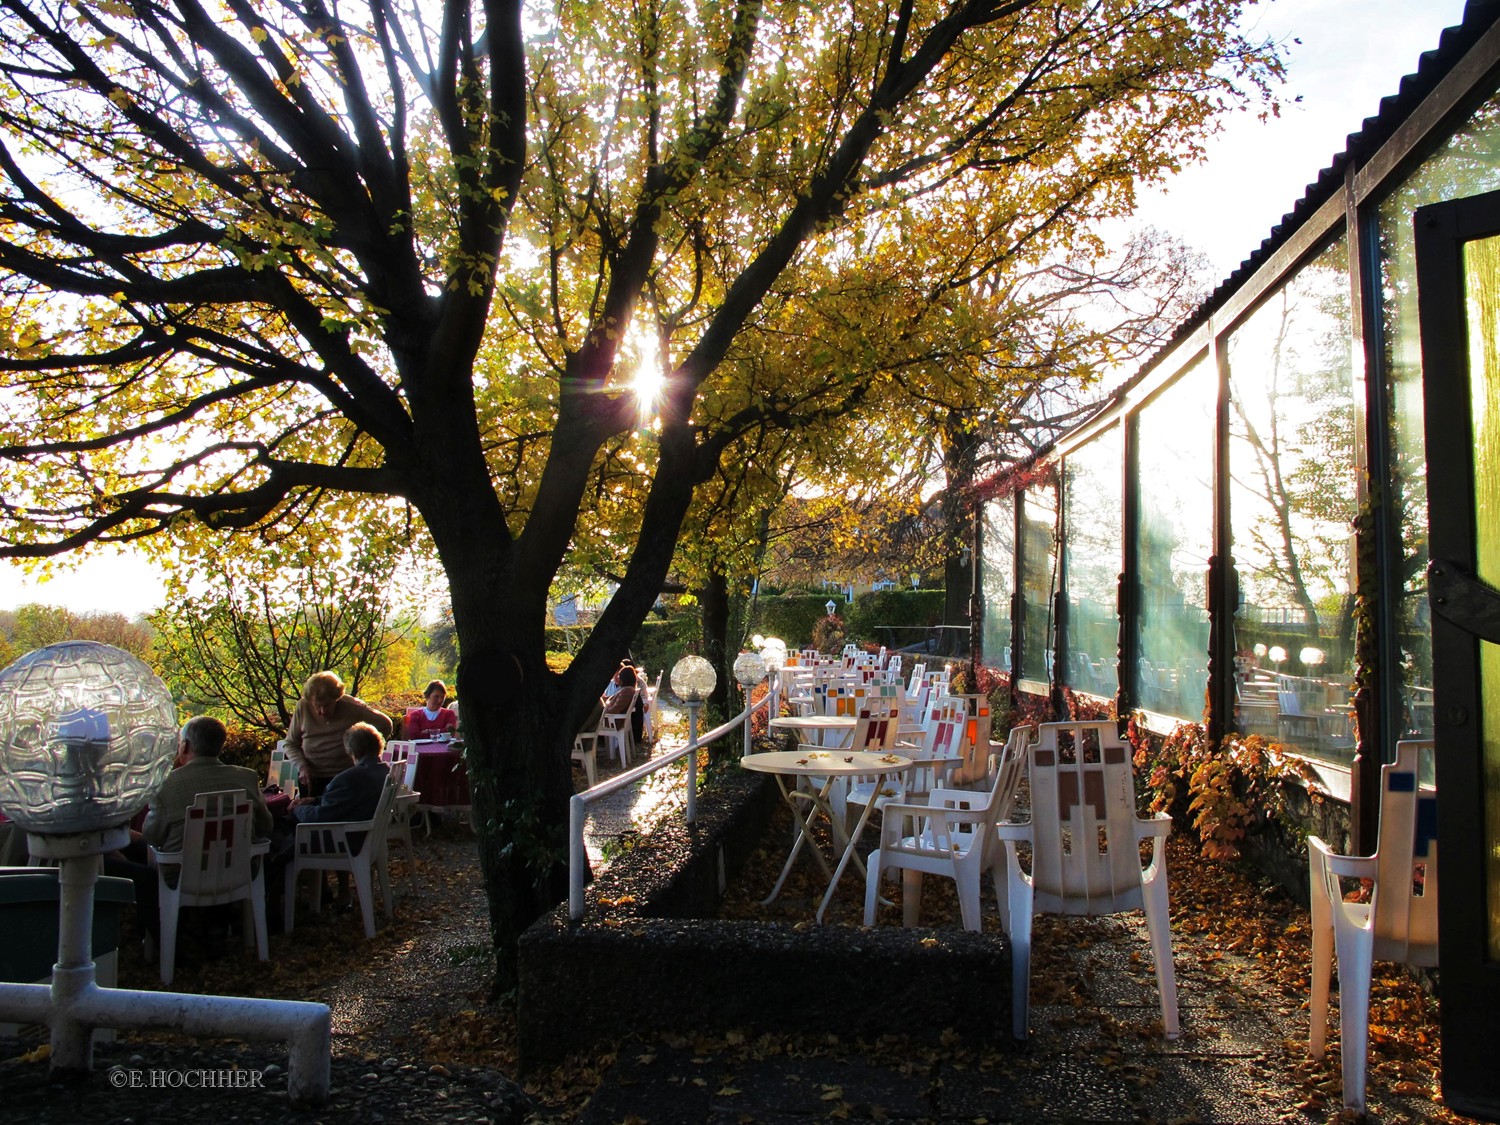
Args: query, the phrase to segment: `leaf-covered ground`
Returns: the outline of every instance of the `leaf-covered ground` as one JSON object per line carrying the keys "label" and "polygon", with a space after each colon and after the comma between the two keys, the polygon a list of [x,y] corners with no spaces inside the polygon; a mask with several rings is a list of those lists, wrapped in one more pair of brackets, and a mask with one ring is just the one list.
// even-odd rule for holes
{"label": "leaf-covered ground", "polygon": [[[1255,1058],[1235,1063],[1250,1080],[1242,1095],[1287,1121],[1340,1121],[1336,1002],[1327,1060],[1314,1064],[1306,1054],[1309,959],[1308,915],[1274,887],[1231,867],[1199,860],[1185,840],[1172,839],[1169,854],[1174,944],[1187,1048],[1163,1053],[1158,1024],[1146,1016],[1133,1022],[1097,998],[1121,978],[1154,990],[1139,916],[1116,919],[1039,918],[1035,934],[1032,1051],[1018,1055],[1007,1044],[981,1051],[937,1035],[918,1043],[894,1037],[875,1043],[844,1042],[831,1032],[790,1040],[737,1036],[699,1037],[688,1027],[620,1057],[591,1050],[525,1082],[543,1120],[630,1121],[632,1110],[607,1108],[622,1096],[621,1070],[658,1067],[678,1056],[722,1103],[745,1097],[735,1077],[769,1060],[800,1075],[829,1117],[881,1117],[894,1111],[856,1098],[845,1072],[905,1076],[913,1090],[932,1087],[940,1059],[952,1089],[960,1072],[984,1076],[997,1087],[1046,1065],[1048,1051],[1071,1051],[1087,1043],[1088,1066],[1126,1091],[1131,1119],[1152,1103],[1153,1089],[1179,1080],[1184,1057],[1211,1064],[1214,1044],[1239,1035],[1233,1009],[1254,1011],[1260,1027],[1276,1028],[1274,1041],[1251,1044]],[[437,1076],[475,1066],[515,1074],[514,1014],[509,1002],[489,1003],[486,911],[471,837],[463,826],[448,825],[429,840],[418,835],[421,893],[410,895],[397,861],[398,918],[365,942],[356,914],[302,915],[294,935],[272,937],[272,961],[264,966],[238,950],[204,950],[202,934],[191,940],[173,990],[327,1000],[335,1009],[335,1056],[375,1062],[394,1059]],[[1371,1121],[1466,1121],[1445,1109],[1439,1091],[1437,1005],[1412,978],[1397,968],[1378,966],[1371,1001]],[[760,906],[783,860],[791,828],[783,820],[728,892],[723,916],[782,919],[807,926],[824,881],[811,862],[800,862],[776,903]],[[923,924],[955,928],[959,908],[949,881],[928,877],[924,887]],[[851,869],[830,908],[829,925],[859,925],[864,878]],[[135,945],[122,955],[121,984],[130,987],[161,987]],[[1235,1120],[1232,1100],[1228,1110],[1183,1115],[1183,1120]],[[878,925],[900,925],[899,906],[883,907]],[[986,927],[998,927],[998,916],[986,891]],[[1027,1120],[1027,1094],[1011,1110]]]}

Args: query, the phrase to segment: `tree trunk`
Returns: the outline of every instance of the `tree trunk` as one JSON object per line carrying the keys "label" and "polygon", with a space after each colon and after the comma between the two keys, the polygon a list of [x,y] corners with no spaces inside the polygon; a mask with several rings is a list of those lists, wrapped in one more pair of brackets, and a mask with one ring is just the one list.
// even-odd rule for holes
{"label": "tree trunk", "polygon": [[709,574],[698,595],[702,614],[701,635],[704,657],[712,663],[717,674],[717,683],[707,702],[722,715],[728,714],[730,709],[730,691],[733,680],[732,668],[729,664],[728,628],[730,615],[729,584],[726,574],[716,571]]}
{"label": "tree trunk", "polygon": [[972,495],[980,437],[963,412],[953,411],[945,419],[944,457],[945,489],[942,506],[945,546],[944,572],[945,586],[944,625],[972,625],[970,600],[974,586],[975,568],[978,564],[974,549],[974,511]]}

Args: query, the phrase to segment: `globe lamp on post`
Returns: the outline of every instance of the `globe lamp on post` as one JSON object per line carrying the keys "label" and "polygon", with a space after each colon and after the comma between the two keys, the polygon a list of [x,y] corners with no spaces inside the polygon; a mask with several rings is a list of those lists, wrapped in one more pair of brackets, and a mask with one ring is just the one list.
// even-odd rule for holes
{"label": "globe lamp on post", "polygon": [[733,674],[743,693],[745,706],[743,736],[744,754],[748,755],[751,751],[751,727],[750,716],[752,691],[755,685],[767,678],[767,666],[763,657],[758,653],[750,651],[742,651],[736,658],[733,665]]}
{"label": "globe lamp on post", "polygon": [[30,652],[0,672],[0,808],[26,835],[31,856],[58,860],[58,953],[50,984],[0,983],[0,1021],[48,1023],[51,1033],[50,1068],[55,1076],[80,1076],[92,1069],[94,1028],[160,1027],[192,1033],[290,1040],[289,1092],[294,1101],[326,1102],[329,1086],[330,1011],[322,1004],[100,988],[96,981],[92,937],[95,895],[101,855],[130,843],[129,822],[164,784],[179,745],[176,709],[168,688],[142,660],[115,647],[91,641],[65,641]]}
{"label": "globe lamp on post", "polygon": [[696,787],[698,715],[703,703],[716,687],[717,676],[712,664],[701,656],[689,655],[679,660],[672,670],[670,680],[672,691],[688,710],[689,730],[688,775],[687,782],[688,804],[685,817],[690,825],[696,822]]}
{"label": "globe lamp on post", "polygon": [[788,652],[784,641],[774,636],[764,638],[758,647],[765,663],[770,684],[770,700],[768,706],[768,719],[780,715],[780,674],[787,661]]}

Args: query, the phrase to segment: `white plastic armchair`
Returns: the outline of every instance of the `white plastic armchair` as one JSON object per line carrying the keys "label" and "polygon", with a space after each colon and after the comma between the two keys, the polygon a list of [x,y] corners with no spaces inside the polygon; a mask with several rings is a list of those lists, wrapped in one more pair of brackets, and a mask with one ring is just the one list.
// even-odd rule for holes
{"label": "white plastic armchair", "polygon": [[[850,785],[846,800],[847,804],[863,806],[873,800],[878,810],[891,802],[923,805],[932,790],[945,787],[947,775],[960,761],[959,746],[967,713],[962,700],[953,702],[940,710],[937,720],[920,745],[908,747],[898,742],[893,746],[883,742],[878,748],[882,751],[893,750],[911,758],[912,764],[895,783],[886,782],[878,793],[875,778],[861,779]],[[899,713],[897,709],[896,729],[900,732]],[[856,747],[862,749],[877,747]]]}
{"label": "white plastic armchair", "polygon": [[[1011,938],[1013,1035],[1024,1040],[1029,1028],[1029,978],[1032,917],[1040,912],[1095,916],[1140,909],[1145,913],[1152,949],[1166,1039],[1175,1039],[1179,1033],[1175,978],[1172,963],[1164,840],[1171,833],[1171,819],[1164,813],[1148,820],[1136,817],[1131,754],[1112,721],[1041,724],[1038,742],[1029,755],[1031,818],[1030,823],[1000,823],[996,830],[1006,849],[1007,930]],[[1019,848],[1022,843],[1031,845],[1031,871],[1022,870]],[[1145,868],[1141,866],[1139,844],[1151,840],[1151,859]]]}
{"label": "white plastic armchair", "polygon": [[990,871],[1003,914],[1006,907],[1003,864],[994,825],[1012,806],[1035,728],[1021,725],[1013,730],[1000,755],[987,792],[938,788],[929,793],[925,803],[890,802],[884,806],[880,842],[868,859],[864,925],[874,924],[881,878],[887,870],[900,869],[903,873],[902,909],[904,926],[913,926],[919,922],[922,876],[930,873],[954,879],[965,930],[977,931],[981,928],[980,888],[983,871]]}
{"label": "white plastic armchair", "polygon": [[250,798],[242,789],[199,793],[187,810],[181,850],[167,853],[151,847],[150,854],[157,868],[160,929],[160,971],[163,984],[170,984],[174,976],[177,927],[181,906],[211,906],[241,901],[245,910],[245,945],[254,941],[260,961],[268,958],[263,862],[252,862],[268,854],[269,842],[252,840],[253,820]]}
{"label": "white plastic armchair", "polygon": [[[293,930],[297,878],[304,871],[342,871],[351,873],[358,894],[366,938],[372,938],[375,933],[373,882],[377,874],[381,880],[386,920],[393,920],[393,904],[387,860],[387,840],[396,788],[394,780],[388,776],[371,820],[354,822],[316,822],[298,824],[295,835],[293,859],[285,874],[284,925],[287,934]],[[320,908],[321,893],[315,891],[311,898],[311,911],[316,914]]]}
{"label": "white plastic armchair", "polygon": [[[1422,967],[1438,966],[1438,899],[1437,806],[1435,785],[1423,782],[1422,757],[1433,753],[1434,743],[1428,739],[1398,742],[1395,761],[1383,766],[1377,849],[1370,858],[1335,854],[1321,838],[1309,837],[1312,931],[1312,964],[1310,1054],[1320,1060],[1325,1052],[1332,956],[1336,948],[1340,983],[1341,1068],[1344,1106],[1363,1112],[1365,1105],[1370,981],[1373,960],[1395,961]],[[1369,902],[1344,902],[1341,879],[1370,880]]]}

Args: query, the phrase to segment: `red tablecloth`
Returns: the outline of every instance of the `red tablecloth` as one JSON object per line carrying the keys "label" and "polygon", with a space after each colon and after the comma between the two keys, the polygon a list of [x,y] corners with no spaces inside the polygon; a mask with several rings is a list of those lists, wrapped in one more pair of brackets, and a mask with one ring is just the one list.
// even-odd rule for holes
{"label": "red tablecloth", "polygon": [[413,749],[419,756],[413,787],[420,795],[419,804],[424,807],[469,807],[471,803],[470,790],[462,751],[444,743],[416,742]]}

